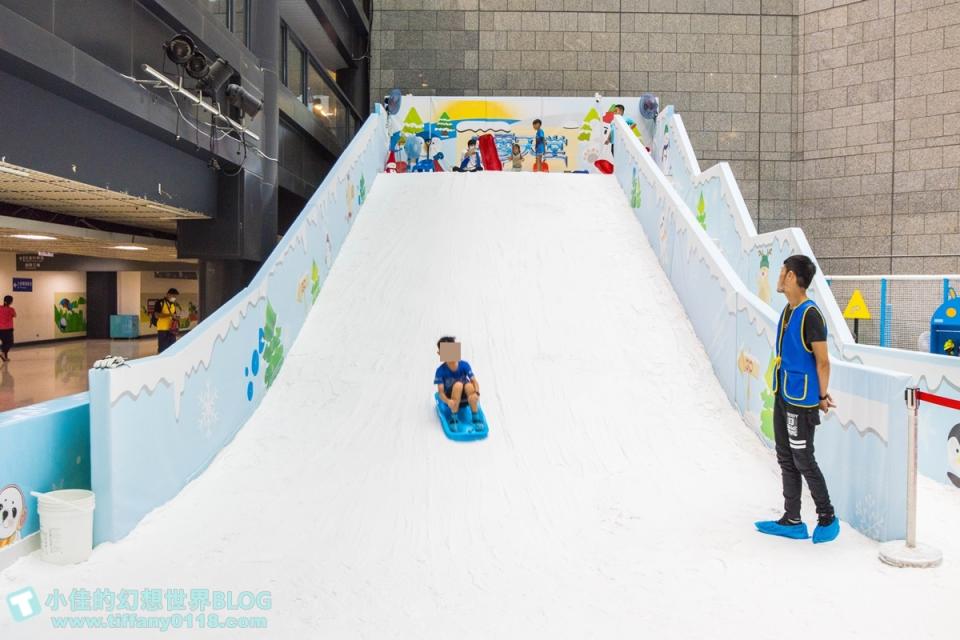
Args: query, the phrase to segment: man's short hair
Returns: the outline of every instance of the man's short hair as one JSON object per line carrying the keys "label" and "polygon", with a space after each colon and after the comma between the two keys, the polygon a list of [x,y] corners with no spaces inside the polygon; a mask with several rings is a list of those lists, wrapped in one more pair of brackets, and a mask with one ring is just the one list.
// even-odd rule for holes
{"label": "man's short hair", "polygon": [[179,291],[175,288],[171,288],[167,290],[167,295],[179,295]]}
{"label": "man's short hair", "polygon": [[538,118],[533,120],[533,124],[541,124],[542,126],[542,121]]}
{"label": "man's short hair", "polygon": [[456,341],[454,336],[444,336],[439,339],[437,343],[437,346],[438,350],[441,343],[453,343]]}
{"label": "man's short hair", "polygon": [[794,273],[796,278],[797,284],[803,289],[807,289],[810,285],[817,271],[817,267],[807,255],[797,254],[786,258],[783,263],[787,270]]}
{"label": "man's short hair", "polygon": [[625,112],[625,109],[624,105],[620,104],[615,104],[614,107],[615,109],[619,109],[621,111]]}

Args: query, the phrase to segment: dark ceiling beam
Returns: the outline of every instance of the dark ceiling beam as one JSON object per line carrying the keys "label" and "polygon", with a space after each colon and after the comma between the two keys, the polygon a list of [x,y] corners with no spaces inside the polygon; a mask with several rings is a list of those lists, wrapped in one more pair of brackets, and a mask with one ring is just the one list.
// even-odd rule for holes
{"label": "dark ceiling beam", "polygon": [[347,62],[350,67],[355,67],[356,63],[355,58],[359,55],[352,50],[351,43],[345,42],[344,39],[337,30],[332,20],[329,12],[333,10],[328,2],[324,0],[306,0],[306,3],[316,17],[322,28],[336,48],[341,57]]}

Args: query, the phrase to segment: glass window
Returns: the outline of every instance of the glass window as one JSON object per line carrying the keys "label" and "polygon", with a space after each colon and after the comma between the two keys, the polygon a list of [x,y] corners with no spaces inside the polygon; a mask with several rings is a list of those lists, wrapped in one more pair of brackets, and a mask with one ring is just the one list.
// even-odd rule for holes
{"label": "glass window", "polygon": [[247,43],[247,10],[248,0],[234,0],[232,29],[234,34],[246,45]]}
{"label": "glass window", "polygon": [[323,72],[318,67],[311,63],[308,67],[307,85],[308,89],[308,105],[315,117],[323,123],[340,143],[345,145],[350,136],[347,126],[347,111],[341,101],[336,96],[322,77]]}
{"label": "glass window", "polygon": [[208,10],[223,24],[229,28],[230,25],[229,20],[229,0],[208,0]]}
{"label": "glass window", "polygon": [[302,51],[294,40],[288,34],[286,44],[286,61],[285,84],[297,97],[297,99],[303,101],[303,76],[304,56]]}

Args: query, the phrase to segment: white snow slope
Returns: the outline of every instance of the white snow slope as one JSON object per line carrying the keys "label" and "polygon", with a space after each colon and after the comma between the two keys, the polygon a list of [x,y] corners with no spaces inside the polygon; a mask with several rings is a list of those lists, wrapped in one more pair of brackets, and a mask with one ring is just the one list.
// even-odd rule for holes
{"label": "white snow slope", "polygon": [[[172,637],[305,638],[956,638],[960,569],[960,493],[925,481],[920,506],[920,538],[944,550],[945,564],[936,570],[894,570],[877,561],[877,544],[846,527],[832,545],[765,537],[753,530],[753,520],[780,517],[780,477],[774,457],[743,424],[725,398],[691,327],[613,176],[489,173],[474,175],[381,175],[280,375],[255,416],[206,471],[169,504],[155,510],[123,541],[98,547],[89,562],[66,569],[43,564],[34,554],[0,576],[2,594],[30,584],[41,594],[72,589],[170,587],[272,592],[272,610],[228,613],[267,616],[267,630],[171,630]],[[435,342],[441,334],[455,334],[479,379],[491,436],[475,444],[446,440],[434,412],[432,376],[438,363]],[[49,611],[21,624],[0,613],[0,638],[101,637],[96,632],[52,630]],[[105,637],[161,637],[161,632],[125,630]]]}

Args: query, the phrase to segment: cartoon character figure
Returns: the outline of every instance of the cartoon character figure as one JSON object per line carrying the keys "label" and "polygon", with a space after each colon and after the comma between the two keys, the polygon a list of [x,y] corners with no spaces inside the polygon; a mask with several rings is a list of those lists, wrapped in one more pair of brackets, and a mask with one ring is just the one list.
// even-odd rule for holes
{"label": "cartoon character figure", "polygon": [[956,487],[960,488],[960,423],[953,426],[948,436],[947,445],[948,467],[947,477]]}
{"label": "cartoon character figure", "polygon": [[758,250],[761,260],[757,283],[757,294],[759,298],[769,305],[772,299],[771,289],[768,277],[769,273],[769,256],[772,252],[772,248],[765,250]]}
{"label": "cartoon character figure", "polygon": [[61,331],[67,331],[67,316],[71,309],[71,302],[66,298],[62,298],[59,304],[63,311],[61,317],[60,315],[59,324]]}
{"label": "cartoon character figure", "polygon": [[307,287],[308,281],[308,276],[304,275],[298,283],[296,297],[297,302],[302,302],[304,298]]}
{"label": "cartoon character figure", "polygon": [[397,173],[397,166],[396,155],[395,151],[391,150],[388,156],[387,161],[385,167],[385,173]]}
{"label": "cartoon character figure", "polygon": [[0,549],[20,540],[20,532],[26,523],[27,511],[23,494],[18,485],[8,485],[0,491]]}

